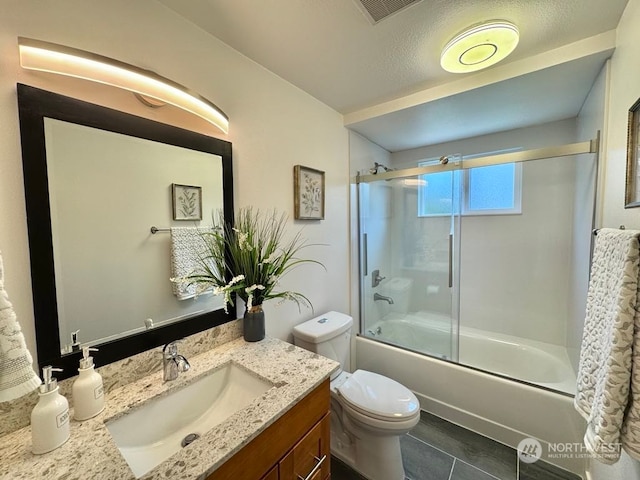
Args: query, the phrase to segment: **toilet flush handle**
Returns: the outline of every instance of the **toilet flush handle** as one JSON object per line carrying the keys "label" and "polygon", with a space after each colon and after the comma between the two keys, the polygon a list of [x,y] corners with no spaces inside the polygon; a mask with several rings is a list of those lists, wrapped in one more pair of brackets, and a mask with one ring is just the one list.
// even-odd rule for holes
{"label": "toilet flush handle", "polygon": [[312,478],[315,474],[321,467],[323,463],[326,459],[327,455],[326,454],[319,458],[315,456],[314,457],[317,463],[316,464],[309,474],[305,477],[298,475],[298,480],[311,480]]}

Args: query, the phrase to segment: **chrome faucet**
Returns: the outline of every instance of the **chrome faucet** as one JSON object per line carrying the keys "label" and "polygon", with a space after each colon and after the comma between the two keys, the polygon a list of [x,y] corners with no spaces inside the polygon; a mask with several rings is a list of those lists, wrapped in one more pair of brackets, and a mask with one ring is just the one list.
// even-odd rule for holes
{"label": "chrome faucet", "polygon": [[380,335],[382,334],[382,330],[381,326],[378,326],[375,331],[371,329],[368,329],[367,331],[370,335],[376,337],[374,336]]}
{"label": "chrome faucet", "polygon": [[178,345],[177,341],[166,344],[163,348],[163,379],[165,382],[175,380],[180,373],[188,371],[190,367],[188,360],[183,356],[178,353]]}
{"label": "chrome faucet", "polygon": [[391,305],[392,304],[394,304],[394,302],[392,298],[387,296],[384,296],[376,292],[374,295],[374,301],[383,300],[387,302]]}

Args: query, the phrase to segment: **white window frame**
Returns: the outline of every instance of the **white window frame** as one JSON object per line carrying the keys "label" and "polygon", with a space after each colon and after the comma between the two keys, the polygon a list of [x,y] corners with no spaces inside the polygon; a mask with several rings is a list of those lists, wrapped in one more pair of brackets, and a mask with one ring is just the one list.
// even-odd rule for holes
{"label": "white window frame", "polygon": [[[470,209],[469,204],[470,180],[470,169],[455,170],[451,171],[454,176],[457,172],[461,176],[460,183],[461,181],[462,196],[460,204],[460,215],[465,216],[507,215],[517,215],[522,214],[522,162],[513,162],[514,166],[514,207],[505,209]],[[513,148],[502,150],[470,155],[466,155],[464,159],[472,159],[486,156],[503,154],[523,150],[520,148]],[[419,213],[419,218],[450,216],[452,213]],[[418,162],[418,166],[426,166],[438,164],[440,160],[438,157]]]}

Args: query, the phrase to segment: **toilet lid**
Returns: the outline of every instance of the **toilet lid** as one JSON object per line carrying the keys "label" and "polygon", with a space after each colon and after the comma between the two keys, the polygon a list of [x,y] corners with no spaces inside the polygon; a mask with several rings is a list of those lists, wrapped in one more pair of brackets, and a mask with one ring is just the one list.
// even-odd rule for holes
{"label": "toilet lid", "polygon": [[366,415],[389,421],[404,420],[415,415],[419,410],[419,402],[413,393],[400,383],[381,375],[363,370],[356,370],[344,383],[336,389],[348,404]]}

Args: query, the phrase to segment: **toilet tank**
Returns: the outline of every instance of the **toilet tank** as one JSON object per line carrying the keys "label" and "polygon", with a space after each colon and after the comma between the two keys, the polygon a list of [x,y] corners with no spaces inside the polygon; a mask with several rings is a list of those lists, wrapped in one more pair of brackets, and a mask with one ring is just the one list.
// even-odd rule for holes
{"label": "toilet tank", "polygon": [[342,370],[349,368],[350,362],[351,336],[351,329],[353,322],[352,317],[339,312],[331,311],[295,326],[293,329],[294,343],[300,347],[339,362],[341,367],[340,370],[332,375],[332,379],[336,377]]}

